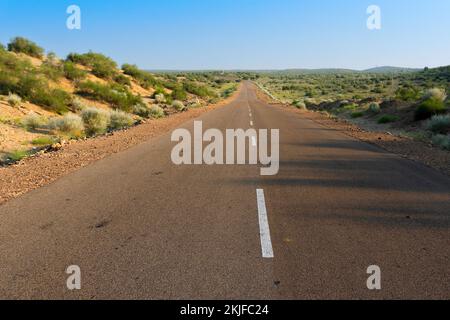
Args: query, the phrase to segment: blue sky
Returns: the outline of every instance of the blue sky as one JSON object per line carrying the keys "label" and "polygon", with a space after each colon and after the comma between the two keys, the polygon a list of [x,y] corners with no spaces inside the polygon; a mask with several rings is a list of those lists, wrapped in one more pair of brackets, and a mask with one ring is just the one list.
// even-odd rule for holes
{"label": "blue sky", "polygon": [[[0,0],[0,42],[6,44],[10,38],[19,35],[32,39],[46,49],[64,57],[70,52],[86,52],[90,50],[107,54],[120,63],[135,63],[145,69],[273,69],[296,68],[349,68],[362,69],[375,66],[390,65],[409,67],[450,65],[450,1],[446,0],[232,0],[57,0]],[[366,8],[372,4],[380,5],[382,16],[382,30],[369,31],[366,26]],[[82,13],[82,30],[71,30],[66,29],[66,8],[72,4],[79,5]]]}

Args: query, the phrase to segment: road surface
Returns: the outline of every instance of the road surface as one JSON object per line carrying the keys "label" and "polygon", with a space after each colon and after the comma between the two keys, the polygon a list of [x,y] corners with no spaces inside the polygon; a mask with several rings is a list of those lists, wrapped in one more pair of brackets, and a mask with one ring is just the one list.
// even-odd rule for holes
{"label": "road surface", "polygon": [[[10,299],[27,298],[64,299],[313,299],[450,298],[450,232],[450,179],[427,167],[386,152],[294,114],[266,104],[257,99],[254,86],[246,82],[241,92],[230,104],[200,116],[204,128],[231,129],[235,128],[280,129],[280,173],[276,176],[260,176],[260,165],[178,166],[171,163],[170,154],[174,145],[167,134],[95,163],[44,187],[31,192],[0,207],[0,297]],[[263,257],[260,216],[265,210],[267,221],[273,257]],[[77,264],[81,269],[81,290],[68,291],[66,267]],[[367,290],[367,267],[377,265],[381,270],[381,290]],[[192,131],[193,120],[182,126]]]}

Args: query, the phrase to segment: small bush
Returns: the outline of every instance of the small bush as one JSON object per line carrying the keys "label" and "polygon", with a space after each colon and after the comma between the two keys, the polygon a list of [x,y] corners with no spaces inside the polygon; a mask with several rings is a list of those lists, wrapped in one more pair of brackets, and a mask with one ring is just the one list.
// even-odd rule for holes
{"label": "small bush", "polygon": [[7,100],[9,105],[12,107],[17,107],[21,105],[22,101],[21,97],[15,94],[10,93],[8,96]]}
{"label": "small bush", "polygon": [[133,114],[137,115],[143,118],[149,118],[150,116],[150,110],[146,105],[145,103],[140,103],[133,106]]}
{"label": "small bush", "polygon": [[68,111],[68,106],[70,103],[72,98],[66,91],[59,89],[47,90],[39,87],[29,99],[33,103],[42,106],[46,109],[54,112],[59,114],[63,114]]}
{"label": "small bush", "polygon": [[374,102],[369,105],[368,111],[371,113],[377,114],[381,112],[381,109],[379,104]]}
{"label": "small bush", "polygon": [[131,80],[127,77],[124,75],[120,74],[116,76],[115,75],[114,81],[121,85],[126,86],[131,86]]}
{"label": "small bush", "polygon": [[76,67],[74,63],[70,61],[66,61],[63,65],[63,71],[66,78],[73,81],[78,81],[82,80],[87,76],[87,72]]}
{"label": "small bush", "polygon": [[109,124],[110,118],[109,113],[105,111],[95,108],[88,108],[82,111],[81,115],[84,125],[86,132],[89,136],[94,136],[100,134],[106,133]]}
{"label": "small bush", "polygon": [[86,81],[78,85],[78,89],[77,93],[79,94],[88,96],[95,100],[102,101],[109,103],[115,108],[119,109],[126,112],[130,112],[135,105],[142,102],[142,97],[133,95],[129,90],[124,87],[117,84],[111,85],[104,85],[90,81]]}
{"label": "small bush", "polygon": [[406,88],[401,88],[397,90],[396,95],[397,99],[404,101],[415,101],[419,99],[420,98],[420,94],[418,89],[415,87],[404,87]]}
{"label": "small bush", "polygon": [[176,100],[172,102],[172,107],[176,110],[180,112],[185,110],[186,109],[185,105],[180,101]]}
{"label": "small bush", "polygon": [[381,124],[385,124],[395,122],[399,120],[399,117],[394,115],[384,115],[378,119],[378,123]]}
{"label": "small bush", "polygon": [[160,93],[161,94],[156,94],[155,97],[156,102],[160,103],[164,103],[166,102],[166,98],[164,94]]}
{"label": "small bush", "polygon": [[81,111],[87,108],[87,105],[79,98],[78,97],[74,97],[72,100],[71,105],[73,111]]}
{"label": "small bush", "polygon": [[150,113],[151,117],[156,119],[161,118],[163,118],[165,115],[164,111],[161,107],[154,105],[150,107]]}
{"label": "small bush", "polygon": [[109,80],[114,78],[116,76],[117,72],[116,68],[112,65],[110,63],[100,62],[96,62],[92,67],[92,73],[96,76],[100,78]]}
{"label": "small bush", "polygon": [[171,95],[174,100],[176,100],[183,101],[187,99],[187,93],[182,87],[178,86],[174,88]]}
{"label": "small bush", "polygon": [[132,116],[129,114],[119,110],[115,110],[110,113],[110,118],[109,129],[113,130],[117,130],[124,129],[130,127],[134,124],[134,120]]}
{"label": "small bush", "polygon": [[450,150],[450,135],[445,135],[439,134],[434,136],[433,135],[432,141],[434,145],[436,145],[445,150]]}
{"label": "small bush", "polygon": [[10,43],[8,45],[8,50],[14,52],[19,53],[23,53],[33,57],[39,58],[43,58],[44,50],[35,43],[27,39],[21,37],[17,37],[13,39],[12,39]]}
{"label": "small bush", "polygon": [[53,129],[58,131],[64,134],[66,134],[72,137],[82,137],[84,132],[84,126],[82,118],[78,115],[69,113],[64,116],[65,117],[59,118],[55,118],[51,119],[49,126]]}
{"label": "small bush", "polygon": [[431,118],[428,122],[426,126],[427,130],[428,130],[434,133],[439,133],[444,134],[450,131],[450,115],[436,115]]}
{"label": "small bush", "polygon": [[21,150],[18,150],[11,152],[7,154],[7,158],[12,162],[17,162],[28,156],[29,156],[29,152]]}
{"label": "small bush", "polygon": [[52,137],[40,137],[31,141],[31,144],[37,146],[44,146],[51,145],[55,143],[55,139]]}
{"label": "small bush", "polygon": [[439,101],[443,102],[446,100],[447,96],[445,90],[440,88],[433,88],[427,90],[424,95],[424,100],[431,99],[435,99]]}
{"label": "small bush", "polygon": [[420,104],[417,108],[415,112],[415,120],[417,121],[424,120],[428,119],[434,115],[440,114],[445,112],[446,111],[446,107],[444,103],[440,98],[432,97],[428,98]]}
{"label": "small bush", "polygon": [[136,65],[126,64],[125,63],[122,67],[124,74],[128,75],[134,78],[142,87],[147,89],[158,84],[158,82],[153,76],[153,75],[148,72],[140,70]]}
{"label": "small bush", "polygon": [[34,130],[45,127],[47,125],[48,121],[45,117],[33,113],[24,117],[21,121],[22,125],[28,130]]}

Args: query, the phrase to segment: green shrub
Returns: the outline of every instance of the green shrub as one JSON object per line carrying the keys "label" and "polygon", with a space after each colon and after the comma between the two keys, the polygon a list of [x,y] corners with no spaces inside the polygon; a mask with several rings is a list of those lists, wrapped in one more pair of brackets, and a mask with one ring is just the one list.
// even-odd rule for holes
{"label": "green shrub", "polygon": [[102,134],[106,132],[108,128],[110,120],[110,116],[108,112],[95,108],[90,107],[82,111],[81,115],[84,125],[86,132],[89,136],[94,136],[100,134]]}
{"label": "green shrub", "polygon": [[180,101],[176,100],[172,102],[172,107],[176,110],[180,112],[180,111],[184,111],[186,109],[185,105]]}
{"label": "green shrub", "polygon": [[64,117],[60,118],[55,118],[51,119],[49,125],[52,129],[76,138],[83,136],[85,130],[82,118],[76,114],[68,113]]}
{"label": "green shrub", "polygon": [[28,99],[33,103],[41,106],[48,110],[60,114],[65,114],[68,110],[68,106],[71,102],[72,98],[66,91],[59,89],[48,90],[40,88],[36,90],[36,92]]}
{"label": "green shrub", "polygon": [[374,102],[369,105],[368,111],[371,113],[377,114],[381,112],[381,109],[379,104]]}
{"label": "green shrub", "polygon": [[17,162],[30,155],[28,151],[20,150],[15,150],[17,151],[13,151],[7,154],[7,158],[12,162]]}
{"label": "green shrub", "polygon": [[119,110],[115,110],[110,113],[110,118],[109,129],[112,130],[118,130],[127,128],[132,126],[135,122],[132,116],[129,114]]}
{"label": "green shrub", "polygon": [[180,86],[178,86],[174,88],[171,95],[174,100],[176,100],[183,101],[187,99],[187,92]]}
{"label": "green shrub", "polygon": [[405,87],[397,90],[396,95],[397,98],[404,101],[416,101],[420,98],[420,94],[419,90],[415,87]]}
{"label": "green shrub", "polygon": [[51,145],[55,143],[56,142],[54,138],[52,137],[40,137],[31,141],[31,144],[37,146],[42,146]]}
{"label": "green shrub", "polygon": [[22,37],[17,37],[13,39],[12,39],[10,43],[8,45],[8,50],[14,52],[19,53],[23,53],[33,57],[39,58],[43,58],[44,50],[35,43],[29,40]]}
{"label": "green shrub", "polygon": [[161,118],[163,118],[165,115],[164,111],[161,107],[154,105],[150,107],[150,113],[151,117],[156,119]]}
{"label": "green shrub", "polygon": [[74,63],[70,61],[66,61],[63,65],[63,71],[66,78],[73,81],[78,81],[82,80],[87,76],[87,72],[76,67]]}
{"label": "green shrub", "polygon": [[164,103],[166,102],[166,98],[164,94],[160,93],[161,94],[156,94],[155,97],[156,102],[160,103]]}
{"label": "green shrub", "polygon": [[121,85],[126,86],[131,86],[131,80],[127,77],[121,74],[120,74],[116,76],[115,75],[114,81]]}
{"label": "green shrub", "polygon": [[22,101],[21,97],[15,94],[10,93],[8,96],[7,100],[9,105],[12,107],[17,107],[21,105]]}
{"label": "green shrub", "polygon": [[124,87],[117,84],[115,85],[105,85],[89,81],[78,84],[78,89],[77,93],[79,94],[88,96],[95,100],[106,102],[110,104],[115,108],[119,109],[126,112],[130,112],[135,105],[142,102],[142,98],[134,95]]}
{"label": "green shrub", "polygon": [[445,150],[450,150],[450,135],[445,135],[439,134],[434,136],[433,135],[432,141],[434,145],[436,145]]}
{"label": "green shrub", "polygon": [[381,124],[385,124],[395,122],[399,120],[399,117],[394,115],[384,115],[378,119],[378,123]]}
{"label": "green shrub", "polygon": [[72,53],[68,55],[66,61],[70,61],[74,63],[76,63],[89,67],[93,68],[96,64],[103,65],[103,67],[107,66],[112,69],[116,69],[117,68],[117,64],[110,58],[104,55],[99,53],[89,52],[90,53],[80,54]]}
{"label": "green shrub", "polygon": [[108,63],[102,62],[96,62],[92,67],[92,73],[97,77],[109,80],[112,79],[116,76],[117,72],[116,68],[115,67]]}
{"label": "green shrub", "polygon": [[439,98],[431,97],[422,102],[417,108],[415,112],[415,120],[418,121],[428,119],[434,115],[440,114],[445,112],[447,108],[446,107],[443,101],[442,102]]}
{"label": "green shrub", "polygon": [[135,65],[128,64],[124,64],[122,67],[124,74],[128,75],[134,78],[138,83],[138,84],[144,88],[149,89],[147,88],[152,87],[157,86],[158,82],[153,76],[153,75],[148,72],[141,70]]}
{"label": "green shrub", "polygon": [[39,72],[44,75],[45,75],[45,77],[51,80],[56,81],[60,78],[64,76],[64,72],[61,66],[50,64],[52,63],[44,62],[39,68]]}
{"label": "green shrub", "polygon": [[74,97],[72,100],[71,105],[72,110],[75,111],[81,111],[87,108],[87,105],[79,98],[78,97]]}
{"label": "green shrub", "polygon": [[133,106],[133,114],[137,115],[143,118],[149,118],[150,116],[150,110],[145,103],[140,103]]}
{"label": "green shrub", "polygon": [[428,122],[426,126],[427,130],[431,131],[434,133],[439,133],[444,134],[450,131],[450,115],[436,115],[431,118]]}
{"label": "green shrub", "polygon": [[351,118],[359,118],[364,116],[364,112],[359,111],[355,111],[357,112],[353,112],[351,115]]}
{"label": "green shrub", "polygon": [[190,93],[198,96],[203,98],[210,97],[215,97],[216,95],[214,92],[210,91],[207,87],[198,85],[192,82],[185,82],[183,85],[184,90],[185,90]]}
{"label": "green shrub", "polygon": [[21,123],[26,129],[31,131],[36,129],[43,128],[48,124],[48,120],[44,117],[38,115],[34,113],[32,113],[22,118]]}

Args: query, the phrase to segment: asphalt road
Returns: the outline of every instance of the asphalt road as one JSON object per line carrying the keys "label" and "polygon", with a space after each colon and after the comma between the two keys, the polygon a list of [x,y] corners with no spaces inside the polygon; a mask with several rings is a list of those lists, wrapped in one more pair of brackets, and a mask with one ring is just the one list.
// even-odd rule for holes
{"label": "asphalt road", "polygon": [[[386,152],[294,114],[258,101],[253,85],[247,83],[233,103],[200,116],[204,128],[230,129],[251,127],[251,120],[255,129],[280,129],[280,173],[275,176],[260,176],[260,165],[178,166],[171,163],[170,155],[174,143],[165,135],[103,160],[64,177],[51,185],[33,191],[0,207],[0,298],[89,299],[313,299],[450,298],[450,179],[427,167]],[[273,258],[262,257],[257,189],[264,191]],[[82,273],[81,290],[69,291],[66,286],[68,265],[79,265]],[[366,283],[370,264],[381,267],[381,290],[368,290]],[[193,120],[182,126],[192,130]]]}

